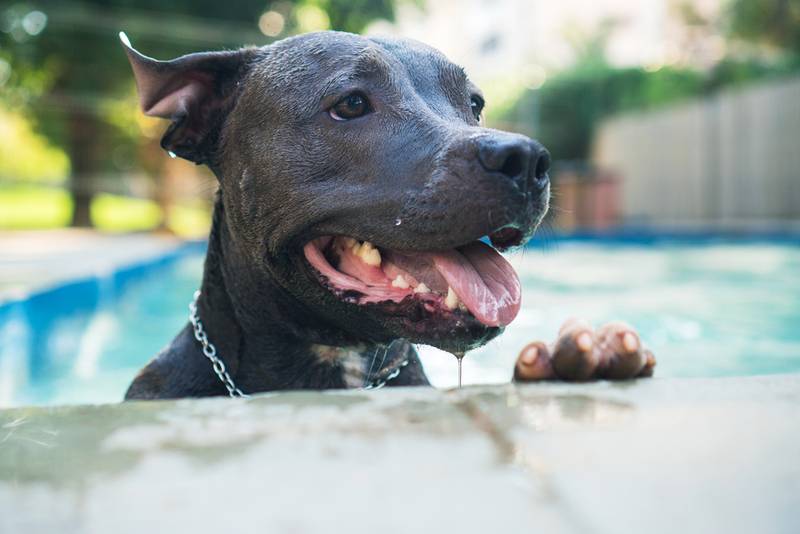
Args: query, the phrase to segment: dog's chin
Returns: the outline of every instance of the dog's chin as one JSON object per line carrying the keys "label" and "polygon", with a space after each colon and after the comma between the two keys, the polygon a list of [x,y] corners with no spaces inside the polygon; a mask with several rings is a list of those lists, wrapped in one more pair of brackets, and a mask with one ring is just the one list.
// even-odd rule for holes
{"label": "dog's chin", "polygon": [[482,324],[469,314],[461,311],[450,313],[437,313],[419,309],[418,305],[411,303],[417,309],[409,310],[403,306],[394,309],[391,304],[383,304],[365,305],[363,311],[380,320],[382,330],[387,334],[383,341],[387,342],[392,339],[403,338],[413,343],[429,345],[450,352],[463,352],[482,346],[503,332],[504,327],[492,327]]}
{"label": "dog's chin", "polygon": [[[344,315],[351,317],[363,316],[371,324],[380,324],[387,337],[402,337],[412,342],[432,345],[449,351],[463,351],[479,346],[500,334],[505,326],[513,320],[519,311],[521,296],[519,279],[511,266],[497,251],[520,246],[526,235],[514,228],[505,228],[490,234],[487,239],[473,239],[444,250],[395,250],[348,236],[322,236],[311,240],[303,246],[303,256],[311,278],[339,301]],[[359,325],[352,325],[353,334],[358,335]]]}

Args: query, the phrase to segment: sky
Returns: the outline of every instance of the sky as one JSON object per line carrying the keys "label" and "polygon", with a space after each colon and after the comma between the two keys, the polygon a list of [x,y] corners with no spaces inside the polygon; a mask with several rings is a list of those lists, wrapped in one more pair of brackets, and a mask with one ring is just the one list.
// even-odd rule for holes
{"label": "sky", "polygon": [[[394,24],[383,21],[373,24],[367,31],[372,34],[387,33],[414,38],[432,45],[466,68],[474,80],[481,81],[523,76],[534,87],[543,82],[547,74],[566,67],[575,59],[572,42],[592,33],[606,21],[614,20],[614,30],[607,48],[609,62],[618,65],[641,65],[654,68],[681,60],[686,48],[691,44],[697,47],[696,31],[689,29],[678,14],[678,0],[428,0],[423,10],[410,3],[400,4]],[[692,56],[696,62],[710,62],[721,53],[718,42],[711,36],[703,36],[701,50]],[[690,4],[700,13],[712,18],[718,11],[722,0],[690,0]]]}

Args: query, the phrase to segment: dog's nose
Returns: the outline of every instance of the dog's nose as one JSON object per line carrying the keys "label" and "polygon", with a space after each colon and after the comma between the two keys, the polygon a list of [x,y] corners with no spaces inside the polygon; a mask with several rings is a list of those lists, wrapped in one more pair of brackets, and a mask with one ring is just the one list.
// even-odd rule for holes
{"label": "dog's nose", "polygon": [[514,181],[517,185],[523,191],[532,186],[538,189],[544,188],[549,180],[548,172],[550,165],[550,154],[542,145],[535,141],[521,136],[509,136],[486,136],[479,141],[478,150],[478,159],[485,170],[501,174]]}

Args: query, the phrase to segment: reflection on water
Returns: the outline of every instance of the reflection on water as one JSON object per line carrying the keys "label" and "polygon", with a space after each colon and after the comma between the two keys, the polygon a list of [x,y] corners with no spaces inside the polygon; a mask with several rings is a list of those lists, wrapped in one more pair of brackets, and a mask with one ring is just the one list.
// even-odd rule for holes
{"label": "reflection on water", "polygon": [[[546,251],[530,249],[510,257],[524,283],[523,306],[519,316],[502,337],[464,357],[463,383],[508,382],[517,351],[533,338],[552,339],[563,319],[580,315],[596,323],[623,318],[638,328],[644,340],[657,352],[659,376],[725,376],[800,371],[800,263],[800,247],[767,244],[698,246],[668,245],[646,247],[564,243]],[[198,253],[135,274],[81,282],[17,303],[0,306],[0,405],[119,401],[135,372],[176,334],[186,321],[187,305],[202,273],[202,256]],[[452,356],[423,346],[423,362],[434,386],[455,386],[457,374]],[[531,408],[531,423],[547,425],[551,411],[584,411],[585,407],[557,402]],[[596,412],[592,417],[602,418],[604,413]]]}

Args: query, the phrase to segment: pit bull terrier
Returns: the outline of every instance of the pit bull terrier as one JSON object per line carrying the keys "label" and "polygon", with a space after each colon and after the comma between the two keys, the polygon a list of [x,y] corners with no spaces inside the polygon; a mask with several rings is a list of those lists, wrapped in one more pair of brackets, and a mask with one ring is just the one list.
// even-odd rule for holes
{"label": "pit bull terrier", "polygon": [[[482,127],[483,95],[460,68],[435,49],[411,40],[363,37],[336,31],[296,36],[258,48],[191,54],[163,62],[138,53],[122,35],[145,114],[170,120],[160,145],[171,154],[210,168],[219,180],[202,283],[189,324],[139,373],[126,393],[127,400],[248,394],[273,390],[422,385],[429,384],[412,343],[429,344],[457,354],[482,345],[501,333],[520,311],[520,279],[500,253],[525,245],[549,209],[549,154],[541,144],[527,137]],[[569,320],[553,345],[534,341],[521,351],[513,372],[515,380],[566,380],[621,379],[652,375],[655,361],[632,328],[619,322],[595,330],[583,321]]]}

